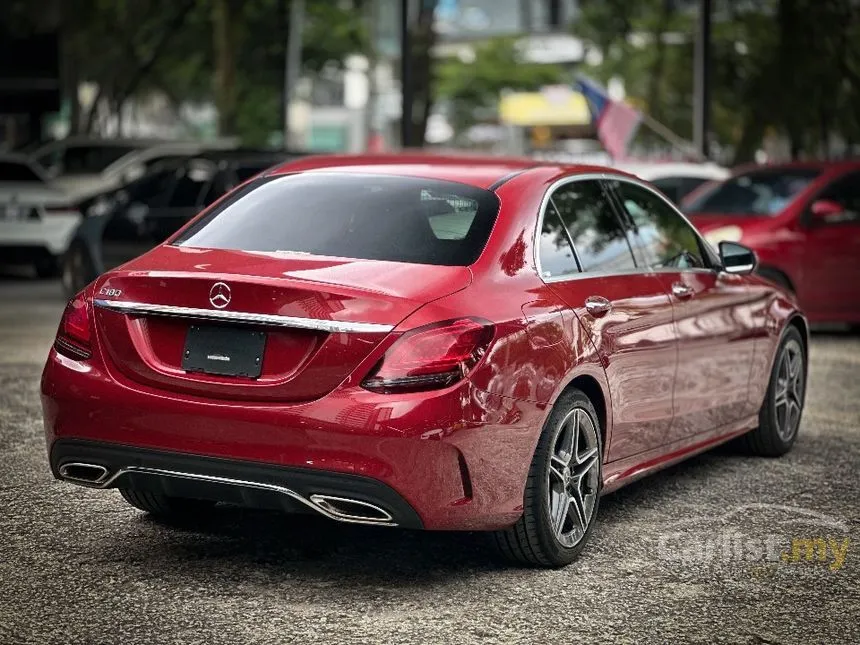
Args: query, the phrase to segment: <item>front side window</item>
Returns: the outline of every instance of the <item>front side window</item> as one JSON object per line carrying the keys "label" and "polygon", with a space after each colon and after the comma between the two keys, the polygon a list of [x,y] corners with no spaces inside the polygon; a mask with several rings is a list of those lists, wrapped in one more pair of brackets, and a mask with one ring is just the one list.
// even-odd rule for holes
{"label": "front side window", "polygon": [[281,252],[465,267],[477,260],[488,239],[499,210],[499,200],[493,192],[460,183],[413,177],[327,172],[309,172],[256,179],[229,197],[188,229],[172,243],[183,246],[265,252]]}
{"label": "front side window", "polygon": [[671,200],[674,204],[680,204],[685,197],[703,184],[709,180],[699,177],[675,176],[652,180],[650,183],[657,188]]}
{"label": "front side window", "polygon": [[622,272],[635,269],[636,265],[627,236],[606,193],[597,181],[587,180],[572,182],[561,187],[551,197],[550,202],[559,214],[570,235],[576,255],[583,271],[590,272]]}
{"label": "front side window", "polygon": [[843,213],[832,217],[828,222],[836,224],[850,222],[860,222],[860,173],[854,172],[841,177],[828,186],[816,199],[836,202],[844,209]]}
{"label": "front side window", "polygon": [[611,184],[634,225],[634,230],[646,256],[648,264],[653,268],[705,268],[706,264],[699,239],[692,227],[662,199],[649,190],[628,182],[616,181]]}
{"label": "front side window", "polygon": [[779,213],[816,179],[822,171],[815,168],[790,168],[788,169],[768,169],[756,170],[732,177],[699,194],[686,206],[685,211],[689,213],[708,213],[770,216]]}

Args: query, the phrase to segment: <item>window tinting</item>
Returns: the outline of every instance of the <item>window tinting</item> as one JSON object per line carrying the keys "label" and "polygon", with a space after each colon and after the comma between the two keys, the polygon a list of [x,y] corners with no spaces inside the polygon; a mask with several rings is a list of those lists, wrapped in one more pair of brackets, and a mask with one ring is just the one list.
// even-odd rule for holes
{"label": "window tinting", "polygon": [[836,180],[825,189],[817,198],[835,201],[844,208],[844,213],[834,216],[829,222],[834,224],[860,221],[860,173],[850,173]]}
{"label": "window tinting", "polygon": [[41,182],[43,181],[37,173],[26,164],[13,162],[0,162],[0,182]]}
{"label": "window tinting", "polygon": [[679,268],[706,267],[699,240],[691,226],[663,200],[648,190],[626,182],[613,182],[616,191],[626,211],[632,219],[639,242],[644,248],[649,265],[655,268],[675,267]]}
{"label": "window tinting", "polygon": [[551,203],[547,208],[544,218],[539,243],[539,253],[542,275],[544,277],[555,277],[579,272],[576,262],[565,231],[557,213]]}
{"label": "window tinting", "polygon": [[468,265],[476,260],[485,246],[499,209],[498,197],[489,191],[453,182],[407,177],[321,172],[259,178],[234,194],[190,228],[173,243],[184,246],[266,252],[292,252],[318,255],[442,265]]}
{"label": "window tinting", "polygon": [[626,234],[607,196],[597,181],[575,181],[562,187],[552,195],[550,202],[557,210],[570,234],[577,257],[583,270],[591,272],[620,272],[632,269],[636,266]]}
{"label": "window tinting", "polygon": [[784,208],[820,175],[820,169],[797,168],[795,169],[775,169],[757,170],[732,177],[695,197],[685,210],[690,213],[703,213],[773,215],[779,212]]}

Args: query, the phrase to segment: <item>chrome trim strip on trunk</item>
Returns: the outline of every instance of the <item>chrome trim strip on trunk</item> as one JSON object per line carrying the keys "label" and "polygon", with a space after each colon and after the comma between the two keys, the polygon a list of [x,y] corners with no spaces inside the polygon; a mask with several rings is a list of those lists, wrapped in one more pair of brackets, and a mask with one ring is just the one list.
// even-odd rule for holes
{"label": "chrome trim strip on trunk", "polygon": [[[61,469],[60,473],[67,482],[92,488],[106,489],[112,486],[120,476],[135,473],[199,481],[275,492],[292,498],[328,518],[342,522],[383,526],[397,526],[391,514],[379,506],[360,500],[313,494],[309,499],[291,489],[276,484],[243,480],[205,474],[184,472],[138,466],[126,466],[117,470],[113,475],[106,479],[101,478],[97,481],[90,482],[76,478],[66,476]],[[376,513],[376,517],[364,517],[344,512],[326,502],[327,500],[340,501],[371,509]],[[86,466],[89,465],[77,463],[73,465]]]}
{"label": "chrome trim strip on trunk", "polygon": [[184,307],[134,302],[94,299],[95,306],[123,313],[199,319],[313,330],[335,333],[387,333],[393,329],[393,325],[358,322],[334,321],[278,315]]}

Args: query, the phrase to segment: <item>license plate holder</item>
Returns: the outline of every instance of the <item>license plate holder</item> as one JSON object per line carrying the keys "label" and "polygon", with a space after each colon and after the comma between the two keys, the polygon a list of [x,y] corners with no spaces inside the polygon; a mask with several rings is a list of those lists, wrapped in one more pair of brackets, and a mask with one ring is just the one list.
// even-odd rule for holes
{"label": "license plate holder", "polygon": [[225,326],[191,325],[188,330],[182,358],[182,368],[187,372],[195,372],[223,376],[232,376],[256,379],[261,375],[263,357],[266,341],[266,333],[262,331]]}

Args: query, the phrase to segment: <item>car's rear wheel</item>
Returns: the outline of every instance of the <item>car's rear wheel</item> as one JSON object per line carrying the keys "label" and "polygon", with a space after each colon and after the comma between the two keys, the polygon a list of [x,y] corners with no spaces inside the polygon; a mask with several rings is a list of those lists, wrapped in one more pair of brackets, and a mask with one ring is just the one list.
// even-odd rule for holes
{"label": "car's rear wheel", "polygon": [[525,490],[523,515],[513,527],[493,533],[493,542],[502,555],[515,562],[536,566],[557,567],[572,563],[586,544],[598,511],[602,472],[602,447],[599,421],[593,405],[583,392],[573,389],[561,395],[544,427],[531,465]]}
{"label": "car's rear wheel", "polygon": [[173,517],[201,513],[211,510],[216,505],[213,501],[171,497],[158,493],[121,488],[120,493],[127,502],[136,508],[154,515],[165,517]]}
{"label": "car's rear wheel", "polygon": [[765,399],[759,415],[759,427],[742,437],[740,441],[743,447],[753,454],[772,457],[781,456],[790,450],[797,437],[805,399],[806,379],[806,357],[801,335],[797,328],[790,326],[783,335],[772,370],[770,381]]}

